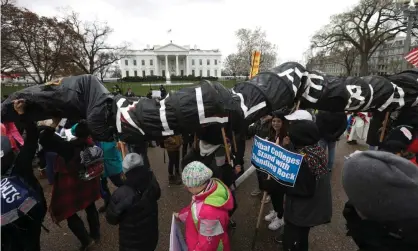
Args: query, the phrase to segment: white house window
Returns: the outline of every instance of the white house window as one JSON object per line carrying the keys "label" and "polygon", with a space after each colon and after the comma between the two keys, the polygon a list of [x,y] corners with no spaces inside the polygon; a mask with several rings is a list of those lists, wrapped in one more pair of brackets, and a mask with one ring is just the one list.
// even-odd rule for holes
{"label": "white house window", "polygon": [[134,71],[134,76],[137,77],[138,75],[137,74],[137,70]]}
{"label": "white house window", "polygon": [[126,71],[126,77],[129,77],[129,71]]}
{"label": "white house window", "polygon": [[201,73],[204,71],[200,70],[200,76],[201,78],[203,74]]}
{"label": "white house window", "polygon": [[137,65],[137,61],[135,60],[133,60],[133,65],[136,66]]}
{"label": "white house window", "polygon": [[200,59],[199,60],[199,64],[202,65],[202,61],[204,60]]}
{"label": "white house window", "polygon": [[146,72],[144,71],[142,71],[142,76],[145,77],[146,76]]}
{"label": "white house window", "polygon": [[218,63],[217,59],[214,60],[214,65],[217,65]]}
{"label": "white house window", "polygon": [[195,76],[195,70],[192,70],[192,76]]}
{"label": "white house window", "polygon": [[[153,70],[150,70],[150,75],[153,76],[154,76],[154,74]],[[151,62],[152,62],[152,61],[151,60]]]}
{"label": "white house window", "polygon": [[150,62],[150,66],[154,65],[153,64],[153,60],[151,58]]}
{"label": "white house window", "polygon": [[196,60],[192,59],[192,65],[195,65],[195,61]]}
{"label": "white house window", "polygon": [[207,59],[207,65],[210,65],[210,59]]}
{"label": "white house window", "polygon": [[143,61],[141,63],[143,67],[145,64],[145,60],[141,60]]}
{"label": "white house window", "polygon": [[128,63],[128,60],[125,60],[125,64],[127,67]]}

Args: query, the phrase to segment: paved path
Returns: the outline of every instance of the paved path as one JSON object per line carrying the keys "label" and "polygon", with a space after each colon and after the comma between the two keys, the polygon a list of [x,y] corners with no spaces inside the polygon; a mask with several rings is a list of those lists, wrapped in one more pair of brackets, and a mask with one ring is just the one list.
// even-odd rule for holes
{"label": "paved path", "polygon": [[[332,222],[330,224],[314,228],[311,232],[310,239],[310,251],[353,251],[357,250],[351,239],[345,236],[345,221],[342,215],[342,211],[346,197],[341,185],[341,172],[344,156],[359,148],[359,147],[347,145],[343,139],[337,146],[337,155],[334,170],[332,174],[333,212]],[[187,191],[182,187],[168,187],[167,166],[164,162],[163,154],[163,150],[159,148],[154,148],[149,150],[149,155],[152,167],[155,172],[160,184],[162,191],[162,197],[159,202],[160,228],[159,244],[156,251],[167,251],[169,244],[169,238],[171,219],[171,213],[178,210],[189,203],[191,198]],[[253,175],[239,187],[237,194],[239,207],[234,216],[238,225],[236,230],[232,234],[232,251],[246,251],[250,250],[252,240],[256,223],[257,214],[260,207],[260,200],[249,195],[256,185],[256,177]],[[52,231],[48,234],[43,231],[41,239],[42,250],[51,250],[69,251],[78,250],[79,242],[69,230],[65,221],[61,223],[61,227],[53,224],[48,216],[46,220],[46,226]],[[118,231],[116,227],[107,224],[102,214],[100,217],[101,223],[102,241],[96,250],[111,251],[118,251]],[[256,250],[261,251],[279,250],[272,239],[276,233],[267,230],[267,224],[263,222],[257,239]],[[44,179],[42,181],[48,201],[49,201],[51,189]],[[251,142],[247,142],[247,150],[246,159],[248,164],[249,152]],[[98,207],[102,205],[102,200],[96,203]],[[265,211],[270,209],[272,205],[268,205]],[[84,213],[80,213],[84,219]]]}

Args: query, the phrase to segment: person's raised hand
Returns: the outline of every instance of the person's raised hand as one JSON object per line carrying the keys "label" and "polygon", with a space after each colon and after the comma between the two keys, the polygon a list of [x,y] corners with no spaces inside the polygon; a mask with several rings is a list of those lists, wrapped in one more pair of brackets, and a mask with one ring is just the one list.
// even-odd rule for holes
{"label": "person's raised hand", "polygon": [[14,110],[20,115],[24,114],[25,110],[25,100],[23,99],[15,99],[17,100],[13,100],[13,102]]}
{"label": "person's raised hand", "polygon": [[269,121],[272,120],[272,116],[270,115],[265,115],[267,116],[263,117],[263,121],[264,123]]}
{"label": "person's raised hand", "polygon": [[290,144],[290,140],[289,136],[286,136],[283,140],[283,146],[289,145]]}

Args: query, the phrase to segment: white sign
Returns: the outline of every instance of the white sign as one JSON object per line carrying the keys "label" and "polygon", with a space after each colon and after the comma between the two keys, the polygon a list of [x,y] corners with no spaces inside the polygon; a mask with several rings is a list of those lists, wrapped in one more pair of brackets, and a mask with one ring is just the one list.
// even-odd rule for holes
{"label": "white sign", "polygon": [[169,251],[186,251],[188,250],[186,244],[185,245],[185,240],[182,233],[180,228],[179,227],[175,216],[173,214],[172,219],[171,229],[170,238],[170,244]]}
{"label": "white sign", "polygon": [[159,90],[152,90],[152,98],[161,98],[161,91]]}

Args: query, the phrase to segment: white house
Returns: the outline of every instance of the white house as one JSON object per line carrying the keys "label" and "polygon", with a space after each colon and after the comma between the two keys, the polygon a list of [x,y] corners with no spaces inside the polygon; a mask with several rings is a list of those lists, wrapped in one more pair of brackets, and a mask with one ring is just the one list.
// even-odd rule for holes
{"label": "white house", "polygon": [[145,76],[169,76],[173,75],[180,76],[186,76],[190,75],[206,77],[210,76],[215,77],[221,77],[221,53],[218,49],[212,50],[201,50],[196,47],[192,48],[189,46],[181,46],[171,43],[164,46],[155,45],[152,49],[148,45],[146,49],[140,50],[131,50],[126,52],[122,57],[120,61],[120,65],[122,77]]}

